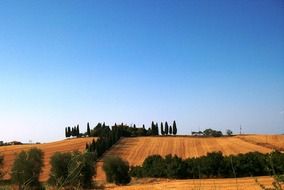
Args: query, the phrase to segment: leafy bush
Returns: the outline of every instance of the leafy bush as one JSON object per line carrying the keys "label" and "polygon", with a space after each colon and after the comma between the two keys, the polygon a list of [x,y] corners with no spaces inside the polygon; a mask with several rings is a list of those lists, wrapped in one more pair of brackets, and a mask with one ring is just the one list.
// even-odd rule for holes
{"label": "leafy bush", "polygon": [[223,156],[221,152],[213,152],[198,158],[189,158],[183,161],[180,157],[168,155],[164,158],[158,155],[153,155],[146,158],[141,166],[132,167],[130,172],[131,176],[136,177],[163,177],[180,179],[185,178],[210,178],[243,177],[253,176],[272,175],[278,175],[284,173],[284,154],[279,152],[274,152],[270,154],[263,154],[256,152],[252,152],[244,154],[235,155],[227,156]]}
{"label": "leafy bush", "polygon": [[209,129],[204,130],[203,133],[205,136],[209,136],[218,137],[223,136],[223,135],[221,131],[214,130],[209,128]]}
{"label": "leafy bush", "polygon": [[154,155],[147,157],[144,161],[142,166],[143,168],[143,175],[150,177],[166,177],[166,174],[164,161],[162,156],[158,155]]}
{"label": "leafy bush", "polygon": [[173,158],[172,155],[167,155],[164,160],[165,171],[167,178],[176,178],[180,179],[185,178],[186,174],[186,163],[180,158],[175,155]]}
{"label": "leafy bush", "polygon": [[50,176],[48,182],[52,185],[58,187],[56,188],[68,187],[87,188],[91,188],[93,184],[92,179],[95,173],[94,162],[91,153],[83,153],[78,152],[68,153],[61,153],[57,152],[52,156],[50,161],[51,167],[51,171]]}
{"label": "leafy bush", "polygon": [[107,157],[104,161],[103,168],[106,174],[108,183],[109,182],[114,182],[119,185],[122,184],[128,184],[131,180],[130,176],[129,175],[129,166],[128,162],[123,160],[119,157],[113,156],[109,157]]}
{"label": "leafy bush", "polygon": [[42,169],[43,163],[43,153],[40,149],[34,148],[31,149],[27,151],[24,151],[20,152],[16,157],[16,158],[12,167],[12,175],[11,173],[13,183],[17,184],[19,187],[20,190],[24,187],[28,187],[32,189],[37,189],[40,187],[39,176]]}

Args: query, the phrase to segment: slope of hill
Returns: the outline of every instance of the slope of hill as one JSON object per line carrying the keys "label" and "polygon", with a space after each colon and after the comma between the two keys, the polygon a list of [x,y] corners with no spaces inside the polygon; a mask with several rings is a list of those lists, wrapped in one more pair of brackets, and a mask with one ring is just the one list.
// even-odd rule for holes
{"label": "slope of hill", "polygon": [[256,179],[262,184],[266,187],[272,187],[273,178],[269,177],[258,177],[256,178],[250,177],[246,178],[240,178],[234,179],[236,178],[220,179],[206,179],[198,180],[196,179],[180,180],[150,179],[134,183],[128,186],[123,186],[107,185],[105,189],[112,190],[110,189],[117,190],[149,190],[147,189],[156,190],[167,189],[176,190],[174,189],[183,190],[200,190],[198,189],[207,190],[216,190],[214,189],[223,190],[261,190],[260,186],[256,183]]}
{"label": "slope of hill", "polygon": [[[168,154],[176,155],[183,158],[194,157],[199,157],[207,154],[208,152],[219,151],[223,152],[224,155],[235,155],[240,153],[244,153],[256,151],[263,153],[267,153],[273,150],[271,147],[267,147],[253,143],[247,141],[249,140],[244,140],[238,136],[213,138],[215,137],[201,137],[179,136],[173,136],[169,137],[146,137],[124,138],[122,139],[105,154],[104,157],[110,155],[115,155],[120,157],[128,161],[130,165],[141,165],[146,158],[151,155],[158,154],[164,156]],[[104,182],[105,178],[104,172],[102,170],[103,161],[99,161],[97,165],[97,175],[96,179]],[[280,140],[284,137],[284,135],[279,135],[279,137],[272,138],[275,140],[274,144],[282,143],[277,141]],[[257,139],[257,135],[252,137]],[[264,138],[261,134],[260,139]]]}
{"label": "slope of hill", "polygon": [[257,144],[255,145],[260,145],[266,147],[281,151],[284,151],[284,135],[240,135],[242,136],[237,136],[241,139],[250,143]]}
{"label": "slope of hill", "polygon": [[50,143],[39,144],[25,145],[21,145],[1,146],[0,149],[0,154],[4,155],[4,170],[8,172],[4,177],[6,179],[10,178],[9,177],[9,173],[10,171],[15,158],[16,154],[23,150],[27,150],[33,147],[36,147],[40,149],[44,152],[44,165],[43,170],[40,176],[40,180],[42,181],[46,181],[47,180],[49,176],[50,167],[49,160],[50,162],[50,157],[56,152],[65,152],[74,151],[76,150],[81,151],[85,150],[85,145],[93,140],[95,138],[75,138],[73,139],[64,140]]}

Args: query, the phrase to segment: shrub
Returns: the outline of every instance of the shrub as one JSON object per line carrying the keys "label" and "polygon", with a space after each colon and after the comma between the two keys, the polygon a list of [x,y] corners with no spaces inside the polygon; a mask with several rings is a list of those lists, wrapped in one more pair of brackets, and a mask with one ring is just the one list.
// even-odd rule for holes
{"label": "shrub", "polygon": [[107,157],[104,161],[103,168],[106,174],[107,180],[109,182],[114,182],[114,183],[119,185],[122,184],[128,184],[131,180],[130,176],[129,175],[129,166],[128,162],[123,160],[119,157],[113,156],[109,157]]}
{"label": "shrub", "polygon": [[43,163],[43,153],[40,149],[34,148],[33,148],[28,151],[23,151],[19,153],[16,157],[16,158],[12,167],[12,175],[11,173],[12,178],[12,182],[18,185],[20,190],[24,187],[28,187],[32,189],[37,189],[40,187],[39,178],[40,173],[42,169]]}
{"label": "shrub", "polygon": [[141,166],[132,167],[130,172],[131,176],[136,177],[162,177],[182,179],[183,178],[189,178],[193,179],[200,178],[210,178],[243,177],[257,176],[274,175],[282,175],[284,172],[284,154],[278,151],[268,154],[262,154],[258,152],[251,152],[244,154],[225,156],[223,156],[221,152],[215,152],[209,153],[205,156],[202,156],[198,158],[189,158],[183,161],[180,157],[168,155],[164,158],[158,155],[153,155],[146,158]]}
{"label": "shrub", "polygon": [[94,165],[94,161],[90,153],[83,153],[78,152],[68,153],[61,153],[57,152],[52,156],[50,161],[51,167],[51,171],[50,176],[48,182],[52,185],[58,187],[56,188],[67,187],[90,188],[93,186],[92,179],[95,173]]}
{"label": "shrub", "polygon": [[153,155],[148,157],[147,157],[144,161],[142,166],[144,170],[143,174],[144,176],[153,177],[166,177],[166,174],[164,161],[162,156],[158,155]]}
{"label": "shrub", "polygon": [[228,136],[232,136],[233,133],[232,130],[228,129],[227,128],[226,133]]}
{"label": "shrub", "polygon": [[186,163],[180,158],[175,155],[173,158],[171,155],[167,155],[164,160],[164,164],[166,169],[166,172],[165,172],[168,178],[170,178],[181,179],[186,177]]}
{"label": "shrub", "polygon": [[68,166],[71,161],[71,153],[61,153],[57,152],[51,157],[50,162],[51,167],[50,176],[48,182],[52,185],[56,185],[63,184],[66,179],[68,176]]}

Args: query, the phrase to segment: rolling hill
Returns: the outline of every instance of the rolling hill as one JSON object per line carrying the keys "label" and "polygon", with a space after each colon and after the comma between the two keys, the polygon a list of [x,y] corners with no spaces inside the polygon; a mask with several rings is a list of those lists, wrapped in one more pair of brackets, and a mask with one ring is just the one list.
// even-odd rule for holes
{"label": "rolling hill", "polygon": [[[106,156],[113,155],[119,156],[128,161],[130,165],[140,165],[143,163],[144,159],[153,154],[159,154],[163,156],[170,154],[175,154],[183,158],[194,157],[198,157],[214,151],[221,151],[225,155],[244,153],[255,151],[266,153],[270,152],[274,149],[283,150],[284,146],[284,135],[236,135],[238,136],[216,138],[210,137],[175,136],[141,137],[137,137],[123,138],[104,154],[97,164],[97,172],[96,181],[104,183],[105,181],[105,175],[102,170],[103,160]],[[40,181],[45,181],[48,179],[50,167],[49,162],[51,156],[57,151],[64,152],[77,150],[81,151],[85,149],[85,144],[90,142],[95,138],[77,138],[49,143],[39,144],[4,146],[0,147],[0,154],[4,154],[4,166],[6,171],[10,171],[12,165],[16,154],[23,150],[26,150],[32,147],[36,147],[42,149],[44,153],[44,166],[43,171],[40,176]],[[216,187],[219,189],[231,189],[228,187],[234,187],[235,190],[237,185],[239,185],[239,189],[258,189],[258,186],[256,186],[254,178],[240,178],[236,184],[236,179],[196,180],[178,180],[152,179],[135,182],[131,185],[123,188],[130,189],[147,189],[151,188],[155,189],[168,188],[187,189],[187,187],[197,188],[201,186],[206,189]],[[272,179],[268,177],[261,177],[260,180],[266,185],[271,184]],[[120,189],[120,187],[112,186],[107,185],[107,189]],[[9,179],[9,174],[4,177]]]}
{"label": "rolling hill", "polygon": [[9,174],[8,174],[10,171],[15,158],[16,154],[23,150],[27,150],[33,147],[36,147],[40,149],[44,152],[44,166],[42,172],[40,176],[40,181],[45,181],[47,180],[49,176],[50,166],[49,161],[51,156],[56,152],[65,152],[74,151],[76,150],[81,151],[85,150],[85,145],[93,140],[95,138],[76,138],[72,139],[68,139],[60,141],[49,143],[40,144],[22,145],[0,146],[0,154],[5,156],[4,157],[4,170],[8,172],[4,177],[4,179],[8,179],[9,178]]}
{"label": "rolling hill", "polygon": [[[128,161],[130,165],[141,165],[146,158],[151,155],[158,154],[164,156],[168,154],[176,155],[183,158],[194,157],[199,157],[205,155],[209,152],[220,151],[225,155],[235,155],[240,153],[244,153],[256,151],[263,153],[267,153],[272,151],[273,147],[284,148],[283,141],[284,143],[284,135],[240,135],[242,136],[222,137],[217,138],[211,137],[203,137],[181,136],[169,136],[165,137],[161,136],[157,137],[146,137],[124,138],[122,139],[108,151],[104,155],[104,157],[112,155],[118,156]],[[105,181],[105,175],[102,169],[103,162],[101,159],[97,165],[97,174],[96,179],[99,181]],[[263,139],[270,139],[264,142]],[[261,144],[256,142],[263,142]]]}

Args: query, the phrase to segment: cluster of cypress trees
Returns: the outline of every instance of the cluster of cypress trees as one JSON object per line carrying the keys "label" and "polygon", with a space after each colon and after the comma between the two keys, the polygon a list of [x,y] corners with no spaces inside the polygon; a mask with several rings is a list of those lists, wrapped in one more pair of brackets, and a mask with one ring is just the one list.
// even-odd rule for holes
{"label": "cluster of cypress trees", "polygon": [[169,123],[165,122],[165,128],[164,128],[162,121],[160,126],[161,128],[161,134],[164,135],[173,135],[171,134],[176,135],[177,133],[177,128],[175,120],[173,123],[173,126],[168,126],[168,124]]}
{"label": "cluster of cypress trees", "polygon": [[67,138],[72,136],[73,137],[79,137],[80,136],[80,132],[79,125],[73,127],[72,128],[69,126],[65,128],[65,137]]}
{"label": "cluster of cypress trees", "polygon": [[95,141],[94,139],[91,144],[86,144],[86,150],[89,152],[93,152],[94,154],[94,159],[96,159],[102,156],[105,151],[107,150],[120,139],[123,135],[123,123],[122,126],[117,126],[115,123],[114,127],[113,125],[111,131],[109,127],[109,126],[98,124],[95,129],[97,130],[98,137],[100,137]]}
{"label": "cluster of cypress trees", "polygon": [[[136,127],[136,125],[129,126],[122,123],[119,125],[116,124],[112,127],[116,128],[117,127],[119,128],[121,132],[121,136],[126,137],[147,136],[157,136],[161,134],[162,135],[175,135],[177,134],[177,130],[176,123],[174,120],[173,125],[169,126],[167,121],[166,123],[165,121],[165,129],[162,122],[161,121],[160,132],[159,129],[158,123],[154,123],[154,121],[152,121],[151,126],[147,129],[146,130],[144,123],[142,127]],[[79,125],[76,126],[72,128],[68,127],[65,128],[65,134],[66,138],[73,136],[74,137],[78,137],[83,135],[91,137],[98,137],[105,136],[105,134],[108,134],[111,130],[109,126],[106,126],[104,122],[102,123],[98,123],[92,130],[90,127],[89,121],[87,124],[87,132],[84,134],[80,134],[79,131]]]}

